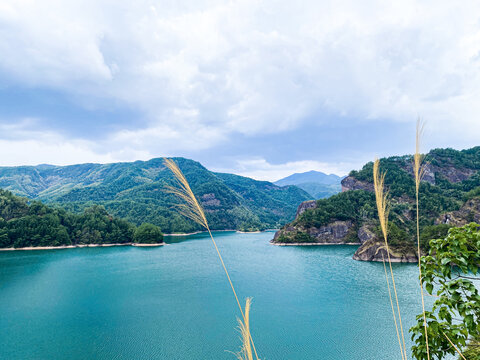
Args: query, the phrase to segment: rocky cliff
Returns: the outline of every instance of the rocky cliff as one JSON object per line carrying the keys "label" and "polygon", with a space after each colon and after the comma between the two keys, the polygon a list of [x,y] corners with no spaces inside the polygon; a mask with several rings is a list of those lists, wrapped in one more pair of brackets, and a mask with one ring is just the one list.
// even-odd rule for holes
{"label": "rocky cliff", "polygon": [[446,224],[457,227],[463,226],[471,222],[474,222],[480,224],[480,198],[473,198],[475,199],[468,200],[459,210],[445,213],[436,219],[435,224]]}
{"label": "rocky cliff", "polygon": [[[342,192],[327,199],[303,202],[298,206],[296,219],[279,230],[272,241],[274,243],[300,244],[360,244],[354,256],[354,260],[373,261],[380,261],[387,256],[385,244],[379,233],[375,200],[373,193],[372,163],[368,163],[359,171],[352,171],[342,182]],[[480,223],[480,146],[469,150],[435,149],[426,155],[425,171],[420,191],[420,220],[422,235],[425,228],[433,234],[432,227],[449,225],[460,226],[472,221]],[[396,262],[417,262],[416,249],[415,186],[412,167],[412,155],[381,159],[380,164],[381,170],[386,171],[385,184],[390,195],[391,203],[389,240],[390,258]]]}
{"label": "rocky cliff", "polygon": [[[353,256],[353,260],[366,261],[388,261],[388,255],[384,240],[373,239],[361,245],[357,250]],[[391,262],[418,262],[418,258],[413,248],[407,248],[389,245],[390,258]]]}
{"label": "rocky cliff", "polygon": [[276,233],[272,242],[275,243],[288,243],[303,244],[307,243],[312,244],[355,244],[360,242],[356,242],[356,233],[352,221],[335,221],[324,226],[318,227],[311,227],[304,229],[292,226],[285,227]]}
{"label": "rocky cliff", "polygon": [[342,188],[342,192],[354,190],[363,190],[373,192],[374,188],[373,184],[363,181],[359,180],[352,176],[348,176],[342,180],[341,183]]}

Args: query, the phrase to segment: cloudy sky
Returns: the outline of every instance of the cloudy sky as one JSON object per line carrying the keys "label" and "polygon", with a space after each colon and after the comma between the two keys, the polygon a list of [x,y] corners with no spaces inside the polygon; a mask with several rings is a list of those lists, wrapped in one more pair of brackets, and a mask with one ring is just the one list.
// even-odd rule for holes
{"label": "cloudy sky", "polygon": [[412,153],[416,118],[420,117],[427,122],[424,150],[436,147],[468,148],[480,144],[480,7],[478,2],[464,0],[461,7],[451,1],[341,1],[226,1],[204,0],[183,1],[61,0],[1,0],[0,8],[0,165],[129,161],[164,156],[182,156],[198,160],[212,170],[226,171],[269,180],[312,169],[342,175],[377,156]]}

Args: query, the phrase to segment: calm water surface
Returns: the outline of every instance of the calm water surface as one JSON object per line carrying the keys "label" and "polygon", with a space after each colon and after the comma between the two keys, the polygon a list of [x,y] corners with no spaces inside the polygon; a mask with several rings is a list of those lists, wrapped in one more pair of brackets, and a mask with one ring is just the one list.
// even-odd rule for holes
{"label": "calm water surface", "polygon": [[[238,314],[233,296],[209,238],[202,234],[186,238],[170,239],[171,244],[160,248],[142,248],[122,247],[0,253],[0,359],[236,359],[229,351],[237,351],[239,346],[236,318]],[[252,330],[259,355],[266,360],[301,359],[400,359],[385,282],[383,264],[352,261],[355,247],[343,246],[279,247],[268,244],[274,233],[244,234],[220,232],[215,235],[240,297],[253,296]],[[417,281],[417,268],[413,265],[394,265],[406,330],[413,324],[415,315],[421,311]]]}

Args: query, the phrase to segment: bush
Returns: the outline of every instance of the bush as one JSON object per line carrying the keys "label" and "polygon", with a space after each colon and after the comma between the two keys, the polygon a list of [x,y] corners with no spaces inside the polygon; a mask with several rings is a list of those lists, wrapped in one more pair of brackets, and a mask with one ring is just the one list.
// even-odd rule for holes
{"label": "bush", "polygon": [[138,227],[135,231],[134,236],[134,242],[137,243],[151,244],[158,243],[163,243],[163,234],[158,226],[148,223],[144,223]]}

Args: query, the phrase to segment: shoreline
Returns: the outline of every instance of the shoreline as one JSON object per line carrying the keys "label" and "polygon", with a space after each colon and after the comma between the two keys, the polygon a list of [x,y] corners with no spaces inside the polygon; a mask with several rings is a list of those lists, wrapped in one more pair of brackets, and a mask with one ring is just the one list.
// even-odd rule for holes
{"label": "shoreline", "polygon": [[[211,230],[212,233],[221,232],[235,232],[239,233],[248,234],[260,233],[270,231],[276,231],[279,229],[269,229],[258,231],[247,232],[243,232],[239,230],[231,229],[227,229],[225,230]],[[204,233],[208,233],[209,232],[205,230],[203,231],[198,231],[191,233],[180,233],[164,234],[165,238],[166,237],[187,236],[200,234]]]}
{"label": "shoreline", "polygon": [[71,249],[75,248],[100,247],[110,247],[121,246],[144,247],[155,247],[159,246],[168,245],[164,242],[160,243],[151,244],[137,243],[123,243],[101,244],[86,244],[72,245],[50,246],[29,247],[17,248],[0,248],[0,251],[19,251],[40,250],[50,250]]}
{"label": "shoreline", "polygon": [[[167,245],[169,244],[165,242],[160,243],[151,244],[143,243],[122,243],[100,244],[85,244],[71,245],[49,246],[26,247],[18,248],[0,248],[0,252],[11,251],[19,251],[42,250],[51,250],[72,249],[76,248],[97,247],[108,247],[121,246],[144,247],[157,247]],[[248,232],[242,232],[238,230],[212,230],[212,233],[219,232],[234,232],[246,234],[253,233],[260,233],[268,231],[273,231],[276,229],[267,229],[262,231]],[[209,233],[206,231],[198,231],[193,233],[168,234],[164,234],[165,237],[177,237],[194,235],[204,233]]]}
{"label": "shoreline", "polygon": [[321,246],[340,245],[353,245],[358,246],[362,244],[360,243],[286,243],[270,242],[271,245],[280,246]]}

